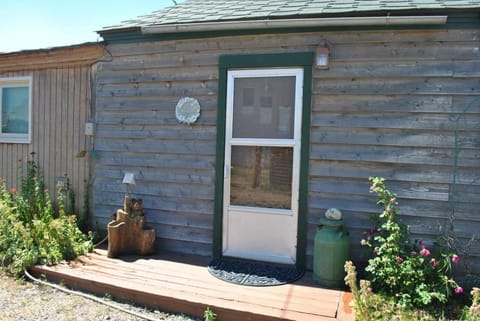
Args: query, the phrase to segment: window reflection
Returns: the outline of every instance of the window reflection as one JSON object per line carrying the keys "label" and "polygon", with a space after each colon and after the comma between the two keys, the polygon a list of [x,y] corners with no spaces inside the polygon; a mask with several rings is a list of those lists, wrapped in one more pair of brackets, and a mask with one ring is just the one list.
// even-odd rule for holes
{"label": "window reflection", "polygon": [[270,147],[248,146],[232,146],[232,153],[231,181],[230,196],[230,205],[258,207],[282,209],[291,209],[292,170],[293,154],[293,149],[290,147]]}
{"label": "window reflection", "polygon": [[29,118],[29,98],[28,87],[11,87],[9,88],[0,88],[2,99],[0,106],[2,123],[1,132],[11,134],[27,134],[29,126],[28,120]]}
{"label": "window reflection", "polygon": [[289,139],[293,139],[293,126],[294,122],[293,109],[295,102],[295,76],[286,77],[235,78],[235,85],[233,115],[233,138],[258,138]]}

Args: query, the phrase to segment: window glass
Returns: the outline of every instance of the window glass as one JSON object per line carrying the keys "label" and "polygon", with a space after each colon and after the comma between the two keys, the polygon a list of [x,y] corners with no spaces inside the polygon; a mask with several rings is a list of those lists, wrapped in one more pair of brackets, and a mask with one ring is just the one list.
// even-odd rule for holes
{"label": "window glass", "polygon": [[8,87],[2,89],[2,133],[13,134],[28,134],[29,123],[28,125],[29,117],[29,87]]}
{"label": "window glass", "polygon": [[0,143],[30,143],[31,137],[30,129],[31,127],[31,103],[30,99],[31,91],[31,77],[7,77],[5,78],[0,78]]}
{"label": "window glass", "polygon": [[295,104],[295,76],[278,77],[235,78],[235,85],[233,115],[233,138],[252,138],[293,139],[293,126],[294,122],[293,111]]}
{"label": "window glass", "polygon": [[249,146],[232,146],[231,189],[230,204],[233,205],[270,208],[281,209],[291,209],[293,148],[289,147],[271,147]]}

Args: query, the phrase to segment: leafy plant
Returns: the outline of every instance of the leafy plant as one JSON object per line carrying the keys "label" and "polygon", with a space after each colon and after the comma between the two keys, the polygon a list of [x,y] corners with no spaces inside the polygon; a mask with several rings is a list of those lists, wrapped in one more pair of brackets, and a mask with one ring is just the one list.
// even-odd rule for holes
{"label": "leafy plant", "polygon": [[[367,232],[361,243],[373,250],[374,257],[368,262],[366,270],[368,280],[357,281],[357,270],[351,261],[347,261],[344,266],[346,274],[345,283],[351,288],[356,321],[384,320],[421,321],[449,321],[454,319],[458,321],[480,321],[480,288],[473,287],[470,299],[461,287],[451,278],[452,268],[460,262],[460,257],[449,249],[448,242],[438,242],[434,247],[427,247],[421,240],[411,241],[407,227],[396,220],[397,207],[397,197],[386,188],[384,179],[379,177],[371,177],[372,186],[370,190],[378,195],[378,205],[383,209],[376,219],[377,224]],[[471,299],[471,306],[466,304]]]}
{"label": "leafy plant", "polygon": [[471,293],[472,297],[472,303],[470,307],[466,306],[455,315],[454,313],[446,313],[447,307],[443,306],[433,311],[412,307],[400,306],[396,303],[395,298],[383,293],[375,293],[372,289],[370,280],[361,280],[358,283],[356,269],[351,261],[347,261],[344,266],[346,274],[345,282],[351,289],[353,296],[352,304],[355,310],[355,321],[369,321],[373,320],[380,321],[389,321],[393,320],[404,321],[480,321],[480,288],[473,288]]}
{"label": "leafy plant", "polygon": [[472,298],[472,304],[468,311],[468,314],[472,321],[473,320],[479,320],[480,318],[480,288],[476,287],[474,287],[471,292]]}
{"label": "leafy plant", "polygon": [[88,184],[86,184],[84,196],[84,200],[82,210],[79,216],[78,217],[78,222],[77,224],[81,231],[86,232],[87,230],[88,219],[90,207],[89,204],[89,191]]}
{"label": "leafy plant", "polygon": [[6,181],[0,182],[0,264],[13,274],[17,276],[23,273],[24,269],[36,264],[52,264],[57,263],[63,259],[72,259],[91,250],[93,246],[91,241],[77,228],[75,215],[66,215],[65,210],[65,194],[60,192],[57,202],[59,211],[55,212],[49,192],[45,190],[42,176],[38,172],[38,168],[32,160],[27,167],[26,175],[22,180],[20,193],[15,190],[7,191]]}
{"label": "leafy plant", "polygon": [[216,319],[216,314],[209,308],[211,307],[207,307],[207,308],[204,312],[204,317],[205,321],[215,321]]}
{"label": "leafy plant", "polygon": [[[389,321],[393,320],[404,321],[435,321],[440,320],[435,316],[422,309],[412,308],[402,306],[398,306],[393,298],[386,295],[373,292],[371,282],[367,280],[359,280],[360,288],[358,285],[356,268],[351,261],[347,261],[344,266],[346,274],[345,282],[351,289],[353,296],[353,303],[355,311],[355,321]],[[444,317],[442,321],[446,320]]]}
{"label": "leafy plant", "polygon": [[71,187],[68,191],[68,201],[69,199],[67,213],[68,214],[70,215],[75,213],[75,193]]}
{"label": "leafy plant", "polygon": [[378,195],[378,205],[383,209],[377,219],[377,226],[367,233],[367,239],[362,240],[362,245],[372,248],[374,257],[370,259],[366,268],[367,276],[371,280],[373,288],[394,298],[402,306],[412,306],[420,308],[424,308],[431,304],[445,303],[452,293],[460,294],[464,290],[451,278],[453,265],[459,262],[459,256],[453,253],[445,252],[445,248],[435,247],[429,248],[421,239],[411,243],[407,227],[396,220],[397,208],[397,196],[388,190],[382,177],[371,177],[372,186],[370,190]]}

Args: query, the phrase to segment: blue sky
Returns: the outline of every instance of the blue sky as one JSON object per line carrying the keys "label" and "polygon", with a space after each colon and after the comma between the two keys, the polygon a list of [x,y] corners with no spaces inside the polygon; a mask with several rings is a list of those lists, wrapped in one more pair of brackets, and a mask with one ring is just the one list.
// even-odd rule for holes
{"label": "blue sky", "polygon": [[0,12],[0,52],[9,52],[30,49],[36,49],[77,44],[85,42],[98,41],[99,37],[95,31],[99,30],[105,26],[116,24],[121,21],[130,19],[174,4],[172,0],[80,0],[17,0],[13,1],[3,1]]}

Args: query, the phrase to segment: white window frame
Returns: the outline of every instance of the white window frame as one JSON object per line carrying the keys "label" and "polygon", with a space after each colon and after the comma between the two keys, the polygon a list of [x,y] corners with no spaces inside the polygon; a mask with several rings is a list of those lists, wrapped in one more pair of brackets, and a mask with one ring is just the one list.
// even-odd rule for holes
{"label": "white window frame", "polygon": [[[0,77],[0,143],[31,143],[32,121],[32,76],[23,76],[21,77]],[[21,134],[3,133],[1,128],[2,120],[2,116],[3,88],[20,87],[24,87],[28,86],[28,134]]]}

